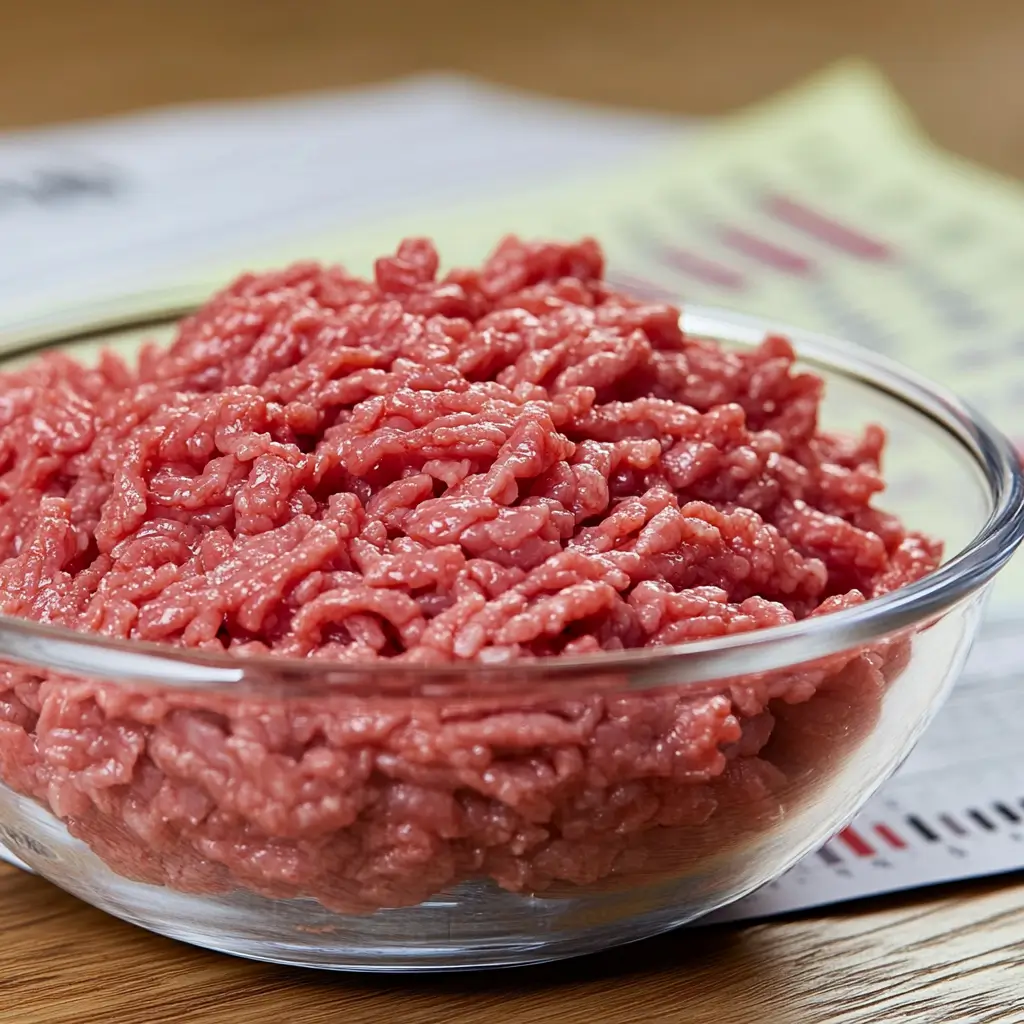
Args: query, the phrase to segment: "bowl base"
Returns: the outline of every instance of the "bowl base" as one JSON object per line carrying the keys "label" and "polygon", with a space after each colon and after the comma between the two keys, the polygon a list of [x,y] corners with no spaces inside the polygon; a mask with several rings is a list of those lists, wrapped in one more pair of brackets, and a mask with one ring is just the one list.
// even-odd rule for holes
{"label": "bowl base", "polygon": [[708,900],[721,881],[691,876],[623,892],[585,892],[578,897],[548,898],[507,892],[488,881],[466,882],[416,906],[361,914],[337,914],[311,899],[275,899],[241,891],[218,895],[195,895],[124,878],[110,869],[83,843],[71,836],[60,821],[33,801],[0,787],[0,821],[4,821],[5,860],[30,870],[110,915],[158,934],[229,955],[290,966],[346,971],[399,973],[468,970],[536,964],[583,955],[650,937],[690,922],[729,901]]}

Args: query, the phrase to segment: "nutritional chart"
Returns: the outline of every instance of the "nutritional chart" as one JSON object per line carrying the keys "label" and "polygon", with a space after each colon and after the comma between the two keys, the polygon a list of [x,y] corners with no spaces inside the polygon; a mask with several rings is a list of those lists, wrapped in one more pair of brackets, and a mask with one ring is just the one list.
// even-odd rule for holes
{"label": "nutritional chart", "polygon": [[1024,869],[1024,761],[1020,757],[1020,723],[1024,718],[1024,692],[1017,667],[1007,658],[1017,627],[1012,617],[989,623],[977,643],[964,674],[911,757],[850,824],[782,878],[718,915],[717,919],[757,918],[927,885]]}

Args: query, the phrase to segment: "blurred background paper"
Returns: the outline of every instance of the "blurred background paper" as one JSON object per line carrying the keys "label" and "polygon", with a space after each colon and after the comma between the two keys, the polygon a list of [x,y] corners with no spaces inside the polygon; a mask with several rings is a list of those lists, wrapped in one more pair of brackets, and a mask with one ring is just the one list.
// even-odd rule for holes
{"label": "blurred background paper", "polygon": [[401,217],[468,198],[488,197],[636,159],[667,139],[686,137],[685,122],[664,116],[628,114],[503,90],[459,76],[434,73],[362,90],[263,102],[240,102],[182,108],[0,137],[0,325],[140,289],[195,280],[198,270],[220,261],[239,269],[278,244],[328,233],[338,242],[351,227],[386,216]]}

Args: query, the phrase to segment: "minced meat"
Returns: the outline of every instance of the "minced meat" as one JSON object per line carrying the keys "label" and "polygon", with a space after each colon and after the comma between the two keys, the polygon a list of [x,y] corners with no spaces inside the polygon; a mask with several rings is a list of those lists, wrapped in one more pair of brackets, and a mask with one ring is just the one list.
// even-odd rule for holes
{"label": "minced meat", "polygon": [[[519,664],[550,658],[607,652],[675,644],[789,623],[871,599],[918,578],[938,565],[941,547],[873,506],[885,434],[873,425],[856,439],[825,434],[817,426],[823,381],[794,367],[793,348],[780,336],[742,352],[682,334],[677,308],[638,301],[607,286],[598,244],[529,244],[507,238],[481,268],[438,275],[439,256],[429,241],[409,240],[377,263],[371,282],[313,263],[241,278],[181,324],[170,347],[145,346],[132,366],[109,352],[88,368],[57,352],[0,375],[0,612],[97,634],[244,656],[261,654],[365,665]],[[711,692],[674,687],[628,694],[602,684],[554,695],[468,694],[457,701],[384,695],[265,696],[172,692],[9,669],[0,675],[0,778],[40,800],[122,874],[197,892],[242,887],[277,896],[309,895],[343,911],[415,903],[460,880],[486,876],[515,891],[588,884],[682,862],[777,814],[783,794],[867,728],[906,645],[890,643],[796,671],[734,681]]]}

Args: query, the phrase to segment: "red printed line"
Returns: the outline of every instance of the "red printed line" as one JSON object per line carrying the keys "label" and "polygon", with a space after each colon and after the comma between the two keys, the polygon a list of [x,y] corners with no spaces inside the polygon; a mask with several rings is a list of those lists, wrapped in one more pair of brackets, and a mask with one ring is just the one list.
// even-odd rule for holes
{"label": "red printed line", "polygon": [[873,848],[852,827],[848,827],[839,832],[839,838],[857,855],[863,857],[871,857],[874,853]]}
{"label": "red printed line", "polygon": [[746,281],[743,275],[729,267],[673,245],[659,245],[657,254],[663,263],[697,280],[716,286],[732,290],[741,290],[746,287]]}
{"label": "red printed line", "polygon": [[884,261],[893,257],[893,251],[889,246],[839,222],[788,197],[775,193],[770,193],[761,200],[761,207],[771,216],[793,228],[802,232],[825,244],[860,259],[872,261]]}
{"label": "red printed line", "polygon": [[805,276],[813,272],[814,266],[810,259],[761,237],[736,228],[724,227],[718,231],[719,239],[726,245],[738,252],[778,271],[799,276]]}
{"label": "red printed line", "polygon": [[907,845],[905,841],[887,825],[883,824],[875,824],[875,831],[888,845],[895,849],[905,849]]}

